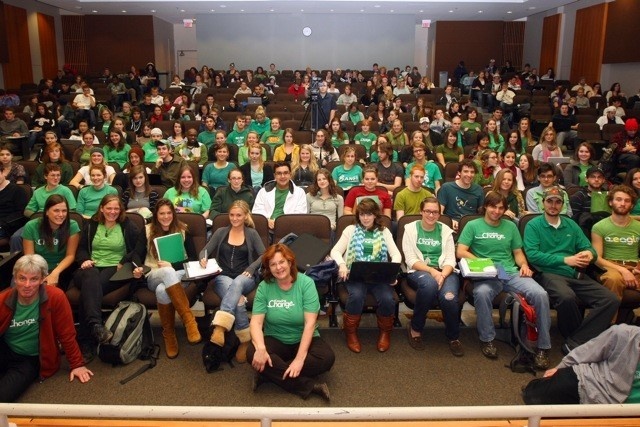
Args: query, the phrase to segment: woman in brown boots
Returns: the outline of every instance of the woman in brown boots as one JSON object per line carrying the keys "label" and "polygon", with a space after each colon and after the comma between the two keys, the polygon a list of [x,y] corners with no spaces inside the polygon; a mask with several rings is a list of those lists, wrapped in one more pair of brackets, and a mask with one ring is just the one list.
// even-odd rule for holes
{"label": "woman in brown boots", "polygon": [[387,351],[390,346],[390,334],[393,328],[395,305],[393,295],[395,283],[387,285],[373,285],[348,280],[349,271],[354,261],[384,262],[401,262],[401,254],[395,243],[390,230],[382,224],[382,216],[380,207],[372,198],[365,198],[358,203],[355,212],[355,224],[347,226],[332,250],[330,256],[339,265],[339,279],[345,282],[348,293],[348,297],[343,318],[343,328],[345,332],[348,349],[359,354],[361,347],[357,333],[367,293],[370,290],[378,302],[377,319],[379,334],[376,348],[381,352]]}
{"label": "woman in brown boots", "polygon": [[236,355],[237,362],[246,363],[246,351],[251,338],[249,328],[249,321],[245,305],[247,295],[257,287],[253,277],[255,270],[259,267],[262,260],[261,256],[265,250],[261,237],[255,229],[249,206],[244,200],[237,200],[230,206],[229,213],[230,226],[218,228],[199,256],[201,265],[205,266],[208,258],[215,258],[222,272],[213,279],[215,290],[222,300],[220,308],[216,313],[213,320],[214,329],[210,341],[220,346],[224,345],[224,334],[234,328],[240,342]]}
{"label": "woman in brown boots", "polygon": [[177,311],[182,320],[186,330],[188,340],[191,345],[201,342],[201,337],[187,297],[184,290],[181,280],[184,275],[183,264],[179,262],[172,264],[168,262],[159,260],[157,251],[153,241],[155,238],[174,233],[182,233],[185,247],[189,259],[196,259],[195,247],[185,224],[178,220],[173,204],[168,199],[159,199],[153,213],[151,223],[146,225],[147,245],[148,249],[145,264],[152,269],[146,276],[148,288],[156,293],[158,311],[161,321],[166,354],[168,358],[175,358],[178,354],[178,344],[175,329],[175,312]]}

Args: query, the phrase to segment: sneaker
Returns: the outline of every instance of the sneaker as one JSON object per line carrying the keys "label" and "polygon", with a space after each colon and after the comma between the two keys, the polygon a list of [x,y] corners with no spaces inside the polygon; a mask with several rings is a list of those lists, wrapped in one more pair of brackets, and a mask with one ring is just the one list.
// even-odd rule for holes
{"label": "sneaker", "polygon": [[546,349],[538,349],[534,357],[534,368],[537,370],[547,370],[550,364],[548,352],[550,352]]}
{"label": "sneaker", "polygon": [[490,359],[495,359],[498,357],[498,353],[497,349],[492,341],[488,342],[482,342],[481,345],[481,350],[484,356]]}
{"label": "sneaker", "polygon": [[454,340],[449,342],[449,348],[452,354],[457,357],[462,357],[464,354],[463,346],[459,340]]}
{"label": "sneaker", "polygon": [[113,333],[109,330],[102,324],[97,323],[93,325],[92,330],[92,336],[98,343],[103,344],[108,343],[111,339],[113,337]]}
{"label": "sneaker", "polygon": [[412,330],[410,321],[407,324],[407,334],[409,345],[415,350],[419,351],[423,351],[425,348],[425,346],[421,336],[413,337],[411,333]]}

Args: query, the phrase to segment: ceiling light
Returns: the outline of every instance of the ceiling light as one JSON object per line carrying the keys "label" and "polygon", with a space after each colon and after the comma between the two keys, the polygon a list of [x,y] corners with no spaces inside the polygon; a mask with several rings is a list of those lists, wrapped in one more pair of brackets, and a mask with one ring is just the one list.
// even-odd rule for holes
{"label": "ceiling light", "polygon": [[419,10],[419,13],[423,13],[425,11],[423,10]]}
{"label": "ceiling light", "polygon": [[454,11],[453,10],[449,10],[449,13],[453,13]]}
{"label": "ceiling light", "polygon": [[532,7],[528,7],[528,10],[534,10],[537,8],[534,6],[530,6]]}
{"label": "ceiling light", "polygon": [[96,13],[99,11],[96,10],[92,10],[92,13]]}
{"label": "ceiling light", "polygon": [[274,12],[274,9],[270,9],[270,12]]}
{"label": "ceiling light", "polygon": [[360,12],[364,12],[364,9],[360,9]]}
{"label": "ceiling light", "polygon": [[478,13],[483,13],[483,11],[481,10],[479,10]]}
{"label": "ceiling light", "polygon": [[126,13],[127,11],[126,10],[122,10],[122,13]]}
{"label": "ceiling light", "polygon": [[183,9],[181,9],[180,12],[183,13],[186,11]]}
{"label": "ceiling light", "polygon": [[390,10],[390,13],[393,13],[394,11],[395,10]]}
{"label": "ceiling light", "polygon": [[149,12],[154,13],[156,12],[156,10],[152,10]]}
{"label": "ceiling light", "polygon": [[382,6],[378,5],[374,5],[374,8],[379,8]]}
{"label": "ceiling light", "polygon": [[210,12],[215,12],[215,10],[213,9],[211,9]]}
{"label": "ceiling light", "polygon": [[512,11],[508,11],[505,13],[509,14],[512,14]]}
{"label": "ceiling light", "polygon": [[226,8],[226,5],[220,5],[220,8]]}
{"label": "ceiling light", "polygon": [[334,12],[334,9],[330,9],[330,12]]}
{"label": "ceiling light", "polygon": [[244,12],[245,10],[244,9],[240,9],[240,12]]}

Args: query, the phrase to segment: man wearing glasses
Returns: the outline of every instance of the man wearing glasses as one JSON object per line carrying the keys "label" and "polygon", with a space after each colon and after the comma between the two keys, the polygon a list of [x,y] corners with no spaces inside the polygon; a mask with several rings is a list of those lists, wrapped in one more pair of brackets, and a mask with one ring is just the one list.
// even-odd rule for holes
{"label": "man wearing glasses", "polygon": [[252,213],[255,214],[260,214],[268,218],[269,229],[273,230],[276,218],[284,214],[288,214],[307,213],[307,204],[305,191],[301,188],[296,186],[291,180],[291,171],[289,163],[282,161],[275,163],[274,167],[275,173],[275,180],[267,183],[264,186],[257,194]]}
{"label": "man wearing glasses", "polygon": [[[531,213],[540,213],[544,212],[543,194],[548,189],[556,185],[557,175],[557,169],[553,164],[544,162],[538,168],[537,174],[540,185],[532,188],[527,192],[526,199],[526,204],[527,210]],[[560,214],[566,215],[572,217],[573,215],[569,199],[567,193],[563,191],[564,199]]]}

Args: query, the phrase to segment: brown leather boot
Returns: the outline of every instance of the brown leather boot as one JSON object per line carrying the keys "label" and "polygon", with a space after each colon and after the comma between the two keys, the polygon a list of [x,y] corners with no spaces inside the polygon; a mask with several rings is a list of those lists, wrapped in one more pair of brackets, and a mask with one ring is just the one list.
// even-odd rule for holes
{"label": "brown leather boot", "polygon": [[358,353],[361,351],[361,345],[359,339],[357,335],[357,330],[359,326],[361,318],[361,315],[352,315],[345,312],[343,314],[343,327],[345,334],[347,345],[349,349],[353,352]]}
{"label": "brown leather boot", "polygon": [[216,313],[212,322],[214,329],[210,339],[211,342],[223,348],[225,341],[225,333],[233,329],[233,325],[235,321],[235,316],[227,312],[221,311],[223,310],[218,310]]}
{"label": "brown leather boot", "polygon": [[377,322],[379,330],[379,334],[377,343],[377,347],[378,351],[383,352],[387,351],[390,347],[390,335],[393,328],[394,320],[394,316],[381,316],[377,315]]}
{"label": "brown leather boot", "polygon": [[177,338],[175,331],[175,310],[172,304],[162,304],[158,303],[157,306],[159,316],[161,321],[162,329],[162,334],[164,339],[166,356],[170,359],[177,357],[179,351]]}
{"label": "brown leather boot", "polygon": [[188,341],[191,344],[195,344],[201,342],[202,339],[194,316],[190,309],[189,301],[181,284],[177,282],[177,284],[167,287],[166,291],[170,298],[175,309],[181,317],[186,330]]}

